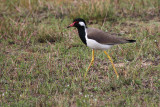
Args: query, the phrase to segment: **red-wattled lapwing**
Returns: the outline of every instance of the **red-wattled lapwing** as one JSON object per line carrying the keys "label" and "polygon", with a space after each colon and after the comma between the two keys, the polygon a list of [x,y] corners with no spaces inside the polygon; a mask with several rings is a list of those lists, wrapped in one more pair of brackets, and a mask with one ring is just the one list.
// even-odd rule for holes
{"label": "red-wattled lapwing", "polygon": [[137,41],[135,40],[130,40],[123,38],[117,37],[114,35],[112,35],[108,33],[95,28],[91,28],[87,27],[85,20],[80,18],[78,18],[74,20],[72,24],[71,24],[66,28],[72,27],[76,27],[78,30],[79,36],[83,43],[89,47],[92,48],[92,59],[88,68],[84,75],[85,78],[87,74],[87,72],[88,72],[90,68],[93,63],[94,59],[94,49],[100,50],[104,50],[104,52],[107,56],[111,62],[114,70],[117,76],[118,79],[119,77],[119,76],[116,70],[113,62],[111,58],[105,50],[111,48],[113,45],[127,43],[132,43]]}

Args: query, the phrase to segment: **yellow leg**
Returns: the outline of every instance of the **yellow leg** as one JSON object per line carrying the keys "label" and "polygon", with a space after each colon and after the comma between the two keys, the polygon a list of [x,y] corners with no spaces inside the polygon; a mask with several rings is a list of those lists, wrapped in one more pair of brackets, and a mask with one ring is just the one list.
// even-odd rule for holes
{"label": "yellow leg", "polygon": [[112,64],[114,71],[117,76],[118,79],[119,77],[119,76],[117,72],[113,62],[111,58],[107,52],[105,50],[104,52],[107,56]]}
{"label": "yellow leg", "polygon": [[92,49],[92,59],[88,68],[84,75],[84,79],[85,78],[90,68],[94,61],[94,49]]}

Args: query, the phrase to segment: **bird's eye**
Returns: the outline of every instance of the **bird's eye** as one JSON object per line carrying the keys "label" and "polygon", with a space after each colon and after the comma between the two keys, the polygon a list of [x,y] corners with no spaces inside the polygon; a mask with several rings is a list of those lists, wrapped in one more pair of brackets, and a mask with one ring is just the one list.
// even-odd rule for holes
{"label": "bird's eye", "polygon": [[80,23],[77,21],[75,21],[75,23]]}

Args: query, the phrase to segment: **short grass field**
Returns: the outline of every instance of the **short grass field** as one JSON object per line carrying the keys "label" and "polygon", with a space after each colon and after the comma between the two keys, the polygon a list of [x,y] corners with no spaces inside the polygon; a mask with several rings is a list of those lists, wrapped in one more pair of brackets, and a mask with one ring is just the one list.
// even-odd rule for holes
{"label": "short grass field", "polygon": [[[99,106],[114,107],[160,107],[160,0],[56,0],[1,0],[0,7],[0,107],[7,107],[9,106],[14,107],[56,107],[95,107]],[[72,23],[73,19],[79,17],[84,18],[86,21],[89,27],[94,27],[102,30],[106,32],[115,33],[121,37],[135,39],[137,43],[129,44],[116,45],[107,51],[112,58],[120,77],[121,78],[117,79],[112,66],[106,55],[100,50],[95,50],[95,59],[94,64],[89,71],[86,78],[84,78],[84,74],[88,67],[92,57],[92,50],[85,46],[81,41],[75,28],[67,29],[67,26]]]}

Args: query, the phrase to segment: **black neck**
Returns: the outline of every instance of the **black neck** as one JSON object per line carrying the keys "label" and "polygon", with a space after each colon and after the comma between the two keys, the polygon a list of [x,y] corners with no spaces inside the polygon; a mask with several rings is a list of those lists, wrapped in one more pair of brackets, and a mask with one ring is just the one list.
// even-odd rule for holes
{"label": "black neck", "polygon": [[76,28],[78,29],[79,36],[82,41],[85,45],[87,45],[85,35],[86,35],[85,31],[85,27],[80,27]]}

